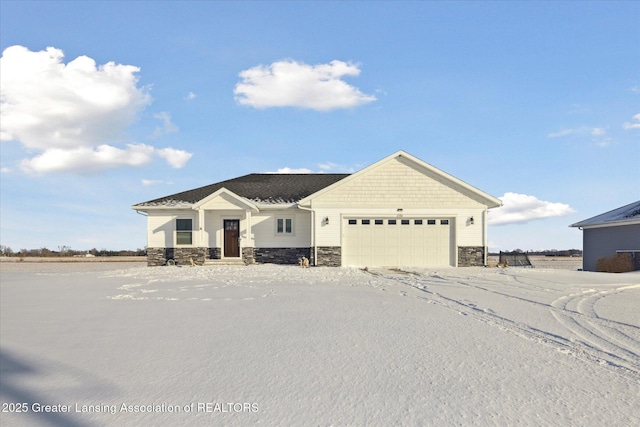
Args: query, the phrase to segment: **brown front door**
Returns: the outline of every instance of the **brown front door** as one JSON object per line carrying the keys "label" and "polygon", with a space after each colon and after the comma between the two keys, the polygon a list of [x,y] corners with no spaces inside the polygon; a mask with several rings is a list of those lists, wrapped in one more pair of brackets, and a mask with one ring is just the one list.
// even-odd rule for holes
{"label": "brown front door", "polygon": [[224,257],[240,257],[239,240],[239,220],[228,220],[224,219]]}

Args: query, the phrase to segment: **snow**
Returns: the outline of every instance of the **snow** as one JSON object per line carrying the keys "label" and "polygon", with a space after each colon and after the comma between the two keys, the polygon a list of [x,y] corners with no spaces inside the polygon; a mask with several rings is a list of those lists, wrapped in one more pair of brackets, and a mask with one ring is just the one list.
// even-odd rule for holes
{"label": "snow", "polygon": [[[467,268],[378,270],[366,271],[343,268],[309,268],[270,265],[198,267],[132,267],[128,265],[101,266],[99,271],[82,271],[83,266],[43,267],[1,263],[0,293],[0,400],[9,412],[0,412],[2,426],[63,425],[378,425],[639,425],[640,416],[640,273],[614,274],[556,270]],[[26,403],[27,413],[16,413],[15,403]],[[44,409],[68,412],[33,412]]]}
{"label": "snow", "polygon": [[632,221],[640,219],[640,200],[630,204],[596,216],[571,225],[571,227],[583,227],[596,225],[620,221]]}

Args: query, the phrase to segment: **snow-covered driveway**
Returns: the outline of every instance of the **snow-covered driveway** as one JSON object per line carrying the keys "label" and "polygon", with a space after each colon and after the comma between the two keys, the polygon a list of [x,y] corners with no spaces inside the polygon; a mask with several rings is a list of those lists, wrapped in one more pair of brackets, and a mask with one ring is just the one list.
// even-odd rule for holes
{"label": "snow-covered driveway", "polygon": [[[462,268],[434,270],[361,270],[257,265],[246,267],[141,267],[99,272],[29,273],[2,268],[0,326],[1,397],[3,425],[439,425],[638,425],[640,418],[640,278],[637,272],[619,275],[552,270]],[[10,403],[26,403],[27,413],[17,413]]]}

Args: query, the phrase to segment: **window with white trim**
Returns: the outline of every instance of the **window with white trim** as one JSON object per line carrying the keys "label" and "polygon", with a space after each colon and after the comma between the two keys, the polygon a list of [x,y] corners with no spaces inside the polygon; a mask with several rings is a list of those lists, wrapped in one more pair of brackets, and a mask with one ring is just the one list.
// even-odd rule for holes
{"label": "window with white trim", "polygon": [[276,234],[281,235],[289,235],[293,234],[293,218],[277,218],[276,221]]}
{"label": "window with white trim", "polygon": [[178,218],[176,221],[176,245],[193,245],[193,235],[192,226],[193,220],[189,219]]}

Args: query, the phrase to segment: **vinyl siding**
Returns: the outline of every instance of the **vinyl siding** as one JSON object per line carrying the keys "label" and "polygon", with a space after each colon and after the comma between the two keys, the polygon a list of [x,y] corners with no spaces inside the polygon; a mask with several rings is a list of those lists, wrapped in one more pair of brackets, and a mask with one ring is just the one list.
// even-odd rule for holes
{"label": "vinyl siding", "polygon": [[[175,247],[174,234],[176,226],[175,221],[176,218],[188,218],[193,220],[193,230],[199,230],[198,217],[198,213],[189,208],[188,210],[154,211],[149,211],[147,221],[148,247]],[[197,245],[197,232],[194,231],[193,239],[194,245]]]}
{"label": "vinyl siding", "polygon": [[[260,248],[307,248],[311,246],[311,216],[310,212],[295,210],[270,211],[258,213],[252,215],[252,229],[255,247]],[[276,233],[276,218],[293,218],[293,234],[280,234]]]}
{"label": "vinyl siding", "polygon": [[483,204],[478,201],[476,196],[469,191],[461,187],[455,188],[451,182],[445,182],[442,177],[401,157],[392,159],[369,171],[313,199],[312,204],[314,208],[350,207],[367,208],[458,208],[484,208]]}

